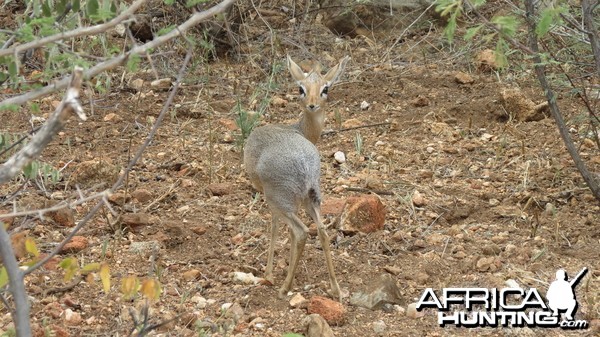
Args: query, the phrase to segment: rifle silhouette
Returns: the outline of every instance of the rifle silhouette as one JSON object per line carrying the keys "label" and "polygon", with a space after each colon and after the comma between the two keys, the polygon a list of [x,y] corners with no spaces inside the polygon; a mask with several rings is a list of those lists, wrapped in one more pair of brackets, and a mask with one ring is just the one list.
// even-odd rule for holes
{"label": "rifle silhouette", "polygon": [[588,267],[584,267],[569,283],[572,288],[573,288],[588,271]]}

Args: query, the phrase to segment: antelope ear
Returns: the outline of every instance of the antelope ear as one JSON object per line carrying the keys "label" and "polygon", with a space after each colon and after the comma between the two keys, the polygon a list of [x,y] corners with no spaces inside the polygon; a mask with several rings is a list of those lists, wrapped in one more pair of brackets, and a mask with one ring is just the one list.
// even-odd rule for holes
{"label": "antelope ear", "polygon": [[324,79],[327,83],[330,86],[334,85],[339,79],[345,68],[347,63],[350,59],[350,57],[348,56],[343,57],[338,64],[327,72],[327,73],[324,77]]}
{"label": "antelope ear", "polygon": [[304,80],[306,77],[305,73],[302,70],[291,58],[288,54],[287,59],[288,69],[294,80],[298,82]]}

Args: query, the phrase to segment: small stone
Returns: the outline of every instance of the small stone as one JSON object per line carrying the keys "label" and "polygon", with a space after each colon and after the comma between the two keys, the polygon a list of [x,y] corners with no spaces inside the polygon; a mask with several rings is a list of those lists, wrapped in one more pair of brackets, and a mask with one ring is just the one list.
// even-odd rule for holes
{"label": "small stone", "polygon": [[479,53],[476,57],[476,64],[479,69],[483,71],[494,71],[500,68],[497,62],[494,50],[489,49],[485,49]]}
{"label": "small stone", "polygon": [[130,252],[135,254],[139,254],[143,256],[147,256],[160,249],[161,246],[159,242],[153,240],[153,241],[131,242],[129,249]]}
{"label": "small stone", "polygon": [[306,337],[334,337],[333,332],[326,320],[318,314],[311,314],[305,318],[304,317],[303,324],[306,330]]}
{"label": "small stone", "polygon": [[544,213],[549,216],[551,216],[555,215],[557,210],[555,206],[552,203],[548,202],[545,206],[545,208]]}
{"label": "small stone", "polygon": [[297,293],[291,298],[289,303],[292,308],[301,308],[306,307],[306,306],[308,302],[306,298],[301,295],[303,294]]}
{"label": "small stone", "polygon": [[342,127],[345,128],[352,128],[362,126],[363,124],[360,120],[353,118],[345,120],[342,124]]}
{"label": "small stone", "polygon": [[171,87],[172,83],[171,79],[169,78],[164,78],[156,80],[155,80],[150,83],[150,86],[157,89],[168,89]]}
{"label": "small stone", "polygon": [[202,235],[206,233],[208,229],[208,227],[203,225],[198,225],[200,226],[195,226],[190,228],[190,230],[194,233],[198,235]]}
{"label": "small stone", "polygon": [[55,224],[64,227],[75,227],[75,218],[73,212],[70,208],[65,207],[57,210],[48,212],[47,215],[50,219],[52,219]]}
{"label": "small stone", "polygon": [[339,216],[342,212],[346,203],[346,199],[336,198],[328,198],[326,199],[325,199],[321,206],[321,214],[324,215],[330,215]]}
{"label": "small stone", "polygon": [[194,295],[190,300],[194,303],[196,303],[196,307],[199,309],[203,309],[207,307],[208,301],[203,297],[198,295]]}
{"label": "small stone", "polygon": [[137,189],[131,193],[132,197],[139,201],[139,202],[144,203],[151,200],[152,198],[152,193],[146,189],[140,188],[141,189]]}
{"label": "small stone", "polygon": [[484,257],[479,259],[476,264],[477,270],[482,272],[487,271],[493,269],[492,266],[494,262],[495,258],[492,256],[488,257]]}
{"label": "small stone", "polygon": [[63,316],[64,318],[65,323],[70,326],[74,326],[79,325],[82,321],[82,317],[80,316],[82,315],[77,312],[75,312],[70,309],[65,309]]}
{"label": "small stone", "polygon": [[218,120],[218,123],[230,131],[236,131],[238,128],[238,126],[235,120],[226,118],[223,118]]}
{"label": "small stone", "polygon": [[191,269],[191,270],[184,272],[183,275],[184,280],[190,282],[188,281],[193,281],[199,279],[201,275],[201,273],[199,270],[195,269]]}
{"label": "small stone", "polygon": [[346,162],[346,157],[343,151],[338,151],[334,153],[334,158],[336,161],[337,162],[341,164]]}
{"label": "small stone", "polygon": [[122,223],[127,226],[133,229],[136,228],[150,225],[150,217],[148,214],[142,213],[124,213],[126,214],[122,214],[121,219]]}
{"label": "small stone", "polygon": [[454,78],[457,83],[462,84],[470,84],[474,82],[474,80],[470,75],[463,72],[460,72],[456,73]]}
{"label": "small stone", "polygon": [[498,199],[492,198],[490,199],[489,200],[489,205],[492,206],[496,206],[501,202]]}
{"label": "small stone", "polygon": [[360,105],[360,109],[364,111],[369,109],[370,105],[367,101],[362,101]]}
{"label": "small stone", "polygon": [[63,309],[60,303],[58,302],[49,302],[44,308],[44,314],[46,314],[55,319],[59,318],[63,313]]}
{"label": "small stone", "polygon": [[380,321],[373,322],[372,327],[373,325],[373,329],[376,334],[382,334],[386,329],[386,325],[384,321],[382,320],[378,320]]}
{"label": "small stone", "polygon": [[227,195],[232,193],[234,189],[234,185],[230,183],[212,183],[207,186],[208,191],[214,196],[220,196]]}
{"label": "small stone", "polygon": [[88,247],[89,241],[88,243],[88,239],[82,236],[75,236],[61,249],[61,253],[76,253],[83,250]]}
{"label": "small stone", "polygon": [[426,205],[427,203],[427,201],[418,190],[414,190],[412,197],[412,202],[414,206],[418,207],[422,207]]}
{"label": "small stone", "polygon": [[274,96],[271,100],[271,104],[274,106],[283,107],[287,106],[288,102],[287,100],[277,96]]}
{"label": "small stone", "polygon": [[234,282],[251,285],[260,283],[264,279],[255,276],[251,273],[237,272],[233,272],[232,274],[232,278]]}
{"label": "small stone", "polygon": [[[236,323],[240,321],[244,314],[244,311],[242,307],[237,302],[230,305],[231,303],[226,303],[222,306],[221,311],[221,313],[225,311],[224,316],[226,318],[231,318]],[[228,305],[225,310],[224,308],[226,304]]]}
{"label": "small stone", "polygon": [[119,122],[123,120],[120,116],[115,113],[108,113],[103,119],[104,122]]}
{"label": "small stone", "polygon": [[400,291],[394,278],[389,274],[383,274],[379,279],[369,280],[371,281],[364,292],[358,292],[354,294],[350,300],[350,304],[366,308],[371,310],[382,309],[387,304],[401,304]]}
{"label": "small stone", "polygon": [[435,148],[431,146],[429,146],[426,148],[426,152],[430,154],[434,152],[435,150]]}
{"label": "small stone", "polygon": [[130,82],[130,87],[140,92],[144,85],[144,80],[139,78]]}
{"label": "small stone", "polygon": [[319,296],[315,296],[310,299],[308,307],[308,314],[318,314],[326,320],[328,324],[337,325],[342,325],[344,321],[345,317],[345,309],[341,303],[334,301],[324,297]]}
{"label": "small stone", "polygon": [[129,199],[125,193],[121,192],[117,192],[110,194],[107,198],[110,203],[121,206],[125,204],[128,200]]}
{"label": "small stone", "polygon": [[237,246],[241,245],[245,240],[244,241],[244,236],[242,233],[238,233],[230,239],[231,243]]}
{"label": "small stone", "polygon": [[418,95],[416,98],[411,101],[412,105],[416,107],[424,107],[429,105],[430,103],[428,98],[422,95]]}
{"label": "small stone", "polygon": [[407,306],[406,311],[406,316],[412,318],[420,318],[425,316],[425,315],[424,311],[417,311],[416,308],[417,303],[411,303]]}

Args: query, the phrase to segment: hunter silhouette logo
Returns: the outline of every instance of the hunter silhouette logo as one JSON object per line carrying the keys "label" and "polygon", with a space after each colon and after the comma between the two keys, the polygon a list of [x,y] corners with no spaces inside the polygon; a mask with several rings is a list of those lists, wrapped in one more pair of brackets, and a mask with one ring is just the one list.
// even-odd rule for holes
{"label": "hunter silhouette logo", "polygon": [[547,295],[548,305],[552,311],[554,316],[558,316],[560,311],[566,310],[566,319],[570,321],[574,319],[578,304],[576,299],[575,288],[579,282],[587,272],[588,268],[583,268],[576,277],[569,282],[567,279],[567,275],[565,269],[559,269],[556,273],[556,279],[551,284],[548,290]]}
{"label": "hunter silhouette logo", "polygon": [[[587,321],[574,319],[578,306],[575,289],[580,282],[588,272],[588,268],[584,268],[569,282],[565,269],[559,269],[556,273],[555,280],[551,282],[547,292],[545,301],[536,288],[523,289],[519,287],[498,289],[494,288],[444,288],[440,297],[432,288],[425,289],[415,308],[419,311],[425,308],[438,308],[438,324],[443,327],[447,325],[453,325],[457,327],[538,327],[570,329],[586,329],[589,325]],[[560,314],[564,312],[565,320],[561,320]]]}

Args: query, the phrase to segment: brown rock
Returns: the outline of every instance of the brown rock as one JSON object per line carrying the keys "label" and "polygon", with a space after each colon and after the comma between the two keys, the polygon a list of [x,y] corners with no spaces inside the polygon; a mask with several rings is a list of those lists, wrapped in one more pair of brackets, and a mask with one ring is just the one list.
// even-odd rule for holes
{"label": "brown rock", "polygon": [[19,232],[14,234],[10,236],[11,242],[15,256],[18,260],[19,260],[27,256],[27,250],[26,252],[25,242],[27,238],[27,232],[25,231],[23,232]]}
{"label": "brown rock", "polygon": [[473,77],[466,73],[462,72],[457,72],[459,73],[456,73],[454,78],[457,83],[462,84],[470,84],[474,82],[474,81]]}
{"label": "brown rock", "polygon": [[152,198],[153,197],[151,192],[145,189],[136,189],[136,190],[132,192],[132,197],[139,201],[140,203],[144,203],[151,200]]}
{"label": "brown rock", "polygon": [[360,120],[353,118],[345,120],[342,124],[342,127],[345,128],[351,128],[356,127],[364,125],[363,124]]}
{"label": "brown rock", "polygon": [[208,191],[214,196],[220,196],[227,195],[232,193],[234,188],[233,184],[229,183],[212,183],[214,184],[209,184],[207,187]]}
{"label": "brown rock", "polygon": [[121,192],[117,192],[110,194],[107,198],[110,203],[121,206],[125,204],[128,200],[129,199],[125,193]]}
{"label": "brown rock", "polygon": [[318,314],[326,320],[328,324],[337,325],[342,325],[344,321],[345,317],[345,309],[341,303],[332,300],[324,297],[319,296],[315,296],[310,299],[308,307],[308,314]]}
{"label": "brown rock", "polygon": [[202,235],[205,234],[208,229],[208,227],[203,225],[198,225],[200,226],[191,227],[190,230],[194,233],[198,235]]}
{"label": "brown rock", "polygon": [[191,269],[191,270],[184,272],[183,275],[184,280],[190,282],[188,281],[193,281],[199,279],[200,275],[201,277],[201,273],[199,270],[195,269]]}
{"label": "brown rock", "polygon": [[499,69],[499,65],[496,60],[496,56],[494,51],[490,49],[485,49],[479,53],[476,57],[476,64],[479,70],[486,71],[494,71]]}
{"label": "brown rock", "polygon": [[411,101],[412,105],[416,107],[424,107],[429,105],[430,103],[428,98],[424,96],[420,95],[419,94],[416,98]]}
{"label": "brown rock", "polygon": [[59,318],[63,312],[63,308],[59,302],[49,302],[44,308],[43,312],[51,317],[55,319]]}
{"label": "brown rock", "polygon": [[230,239],[231,243],[235,245],[241,245],[244,241],[244,237],[242,233],[238,233]]}
{"label": "brown rock", "polygon": [[218,123],[230,131],[234,131],[238,129],[238,126],[236,122],[232,119],[229,119],[223,118],[218,120]]}
{"label": "brown rock", "polygon": [[145,226],[149,226],[150,224],[150,218],[148,214],[142,213],[124,213],[126,214],[122,214],[121,219],[122,223],[127,226],[131,228],[135,228]]}
{"label": "brown rock", "polygon": [[[58,264],[60,263],[61,259],[56,256],[55,256],[51,258],[42,266],[47,270],[57,270]],[[46,254],[40,254],[39,258],[42,259],[46,257],[48,255]]]}
{"label": "brown rock", "polygon": [[64,227],[75,227],[75,220],[73,212],[70,208],[65,207],[57,210],[48,212],[47,215],[56,225]]}
{"label": "brown rock", "polygon": [[384,205],[379,197],[375,195],[360,195],[348,198],[340,218],[340,228],[343,232],[348,234],[360,232],[369,233],[383,229],[386,215],[386,210]]}
{"label": "brown rock", "polygon": [[83,162],[76,166],[75,171],[71,175],[70,180],[73,185],[80,185],[81,189],[89,188],[95,185],[100,184],[104,185],[108,182],[109,184],[115,181],[119,174],[120,168],[106,160],[102,159],[103,160],[92,160]]}
{"label": "brown rock", "polygon": [[417,207],[421,207],[426,205],[427,203],[427,201],[418,190],[416,190],[413,192],[412,199],[413,205]]}
{"label": "brown rock", "polygon": [[75,312],[70,309],[66,309],[63,313],[64,320],[66,324],[70,326],[74,326],[79,325],[82,321],[82,317],[80,316],[82,315],[77,312]]}
{"label": "brown rock", "polygon": [[80,251],[88,247],[89,243],[88,239],[82,236],[75,236],[61,249],[61,253],[75,253]]}
{"label": "brown rock", "polygon": [[308,301],[300,293],[296,293],[290,300],[289,303],[292,308],[305,308],[308,303]]}

